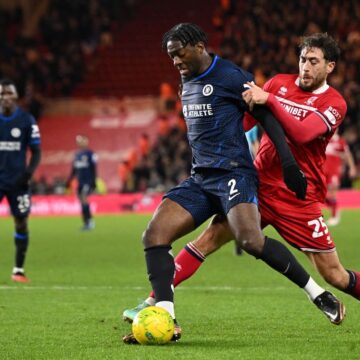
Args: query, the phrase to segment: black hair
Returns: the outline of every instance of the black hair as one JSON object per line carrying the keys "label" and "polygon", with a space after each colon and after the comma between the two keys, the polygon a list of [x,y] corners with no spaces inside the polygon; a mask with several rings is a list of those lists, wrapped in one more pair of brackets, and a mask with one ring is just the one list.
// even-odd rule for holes
{"label": "black hair", "polygon": [[318,48],[322,50],[324,55],[325,60],[330,61],[334,61],[335,62],[339,59],[340,55],[340,49],[336,41],[330,36],[326,33],[315,33],[311,35],[304,37],[302,42],[299,47],[301,51],[305,48]]}
{"label": "black hair", "polygon": [[191,23],[181,23],[176,25],[163,35],[162,43],[162,47],[165,51],[168,41],[174,40],[176,41],[180,41],[184,47],[188,44],[194,46],[199,42],[203,42],[206,46],[208,40],[207,35],[200,27],[195,24]]}
{"label": "black hair", "polygon": [[14,85],[15,89],[16,87],[16,86],[15,82],[10,79],[6,78],[0,80],[0,85],[5,86]]}

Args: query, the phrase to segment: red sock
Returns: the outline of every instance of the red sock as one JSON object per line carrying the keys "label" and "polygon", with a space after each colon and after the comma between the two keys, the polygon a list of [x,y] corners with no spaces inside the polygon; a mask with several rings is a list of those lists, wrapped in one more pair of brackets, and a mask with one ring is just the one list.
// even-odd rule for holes
{"label": "red sock", "polygon": [[330,206],[331,216],[333,218],[337,216],[338,210],[338,204],[336,198],[327,198],[326,201],[325,201],[328,206],[329,208]]}
{"label": "red sock", "polygon": [[[176,267],[175,276],[173,281],[174,287],[175,287],[182,282],[193,275],[203,262],[205,259],[204,255],[191,243],[188,243],[178,254],[175,259],[175,269]],[[149,295],[149,297],[155,297],[153,290]]]}
{"label": "red sock", "polygon": [[335,218],[337,216],[338,210],[338,205],[336,200],[333,200],[332,204],[331,205],[331,216]]}
{"label": "red sock", "polygon": [[357,299],[360,300],[360,273],[353,271],[347,270],[350,276],[350,281],[348,286],[346,290],[345,288],[345,292],[351,295]]}

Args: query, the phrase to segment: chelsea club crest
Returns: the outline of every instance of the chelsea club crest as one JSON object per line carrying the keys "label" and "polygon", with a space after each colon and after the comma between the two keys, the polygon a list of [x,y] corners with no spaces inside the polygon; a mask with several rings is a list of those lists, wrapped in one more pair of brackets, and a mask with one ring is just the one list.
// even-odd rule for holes
{"label": "chelsea club crest", "polygon": [[206,84],[203,88],[202,92],[204,96],[208,96],[212,94],[213,92],[213,86],[210,84]]}

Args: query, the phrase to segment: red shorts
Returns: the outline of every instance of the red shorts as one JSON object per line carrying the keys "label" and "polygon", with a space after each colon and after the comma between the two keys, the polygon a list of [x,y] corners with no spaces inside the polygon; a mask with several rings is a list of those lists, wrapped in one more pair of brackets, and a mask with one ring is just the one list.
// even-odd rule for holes
{"label": "red shorts", "polygon": [[332,185],[336,187],[339,187],[341,182],[341,174],[338,172],[330,172],[325,174],[326,176],[326,184],[328,185]]}
{"label": "red shorts", "polygon": [[272,225],[285,240],[291,245],[303,251],[316,252],[330,252],[335,251],[335,245],[332,239],[327,226],[324,221],[321,211],[320,202],[304,201],[299,200],[294,197],[290,198],[286,191],[280,190],[275,194],[270,195],[260,188],[259,195],[259,202],[261,217],[262,228],[268,225]]}
{"label": "red shorts", "polygon": [[342,170],[341,163],[326,161],[324,165],[324,172],[326,179],[326,184],[329,185],[340,186],[341,176]]}

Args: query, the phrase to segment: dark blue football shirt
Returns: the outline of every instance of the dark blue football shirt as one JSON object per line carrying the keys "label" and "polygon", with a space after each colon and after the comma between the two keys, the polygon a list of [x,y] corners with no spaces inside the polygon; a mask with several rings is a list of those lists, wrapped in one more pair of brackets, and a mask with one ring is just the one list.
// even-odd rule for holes
{"label": "dark blue football shirt", "polygon": [[187,124],[189,143],[192,149],[192,170],[196,172],[198,168],[240,169],[246,173],[256,174],[243,127],[243,119],[246,105],[241,96],[242,92],[246,90],[246,82],[255,80],[252,75],[229,61],[214,56],[210,67],[203,73],[195,77],[183,81],[182,96],[183,113]]}
{"label": "dark blue football shirt", "polygon": [[13,186],[15,182],[24,172],[27,166],[26,159],[26,154],[28,149],[31,145],[40,144],[40,134],[38,126],[33,116],[17,107],[12,115],[6,117],[4,114],[0,114],[0,190],[10,190]]}
{"label": "dark blue football shirt", "polygon": [[95,183],[96,171],[96,162],[97,158],[96,154],[92,151],[88,149],[84,150],[81,150],[76,153],[73,163],[73,167],[75,171],[75,175],[77,178],[79,186],[88,185],[92,185]]}

